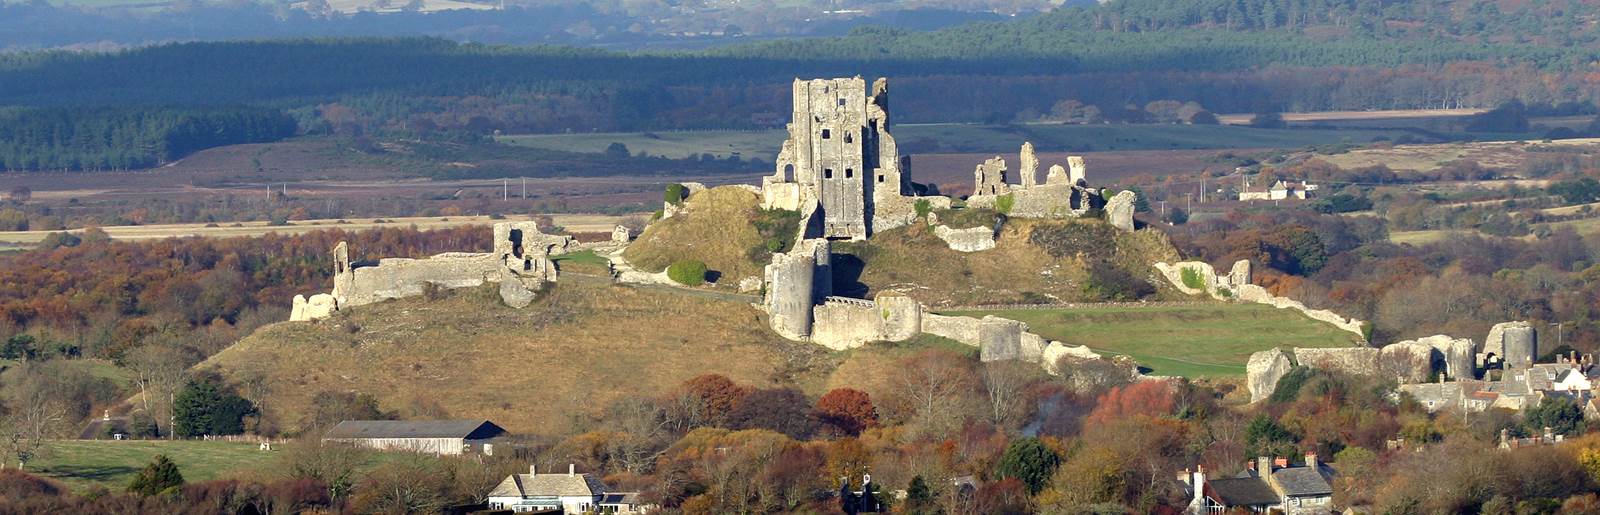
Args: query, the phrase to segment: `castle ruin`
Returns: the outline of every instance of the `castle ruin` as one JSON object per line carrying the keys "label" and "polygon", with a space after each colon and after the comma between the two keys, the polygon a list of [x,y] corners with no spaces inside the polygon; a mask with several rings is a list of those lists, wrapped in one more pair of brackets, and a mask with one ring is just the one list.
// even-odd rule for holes
{"label": "castle ruin", "polygon": [[557,278],[556,268],[549,256],[565,253],[577,247],[573,237],[543,234],[534,221],[496,223],[493,227],[494,245],[490,253],[445,253],[421,259],[401,258],[386,258],[373,262],[352,262],[347,242],[339,242],[333,250],[333,287],[331,293],[313,295],[309,299],[301,295],[294,297],[290,321],[306,321],[329,317],[338,310],[393,299],[421,295],[430,287],[445,288],[475,287],[487,283],[498,283],[501,300],[511,307],[526,307],[546,282],[554,282]]}

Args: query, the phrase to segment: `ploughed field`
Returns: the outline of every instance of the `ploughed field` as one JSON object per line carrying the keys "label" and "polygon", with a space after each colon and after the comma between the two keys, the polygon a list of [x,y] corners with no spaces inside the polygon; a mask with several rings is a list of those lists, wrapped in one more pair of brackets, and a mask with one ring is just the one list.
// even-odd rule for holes
{"label": "ploughed field", "polygon": [[1243,376],[1250,353],[1275,347],[1343,347],[1357,344],[1354,335],[1288,310],[1257,304],[1197,303],[1185,305],[1073,307],[1069,308],[947,312],[941,314],[971,316],[995,315],[1028,323],[1032,332],[1071,345],[1086,345],[1100,354],[1131,356],[1151,374],[1192,377]]}

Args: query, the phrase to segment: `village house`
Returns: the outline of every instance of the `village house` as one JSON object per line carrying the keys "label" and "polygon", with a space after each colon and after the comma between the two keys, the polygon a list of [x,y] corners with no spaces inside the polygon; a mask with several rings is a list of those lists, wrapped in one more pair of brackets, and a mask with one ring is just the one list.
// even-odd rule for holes
{"label": "village house", "polygon": [[560,510],[564,513],[642,514],[649,512],[649,506],[640,502],[636,492],[607,492],[607,488],[600,479],[588,473],[576,473],[574,465],[570,464],[566,473],[539,473],[535,466],[529,466],[529,474],[511,474],[490,492],[485,502],[492,510],[509,510],[513,512],[535,512],[553,510]]}
{"label": "village house", "polygon": [[1247,181],[1244,188],[1238,193],[1239,201],[1270,200],[1274,201],[1292,199],[1304,200],[1312,197],[1312,192],[1319,190],[1319,185],[1312,184],[1302,181],[1297,184],[1280,180],[1265,189],[1250,187]]}
{"label": "village house", "polygon": [[1332,484],[1333,469],[1319,461],[1315,453],[1307,453],[1303,466],[1291,467],[1286,458],[1270,459],[1262,456],[1247,464],[1247,469],[1234,477],[1207,480],[1203,467],[1191,473],[1186,471],[1178,478],[1193,492],[1189,510],[1192,514],[1209,514],[1235,511],[1287,513],[1291,515],[1332,513]]}
{"label": "village house", "polygon": [[344,443],[383,450],[396,450],[441,455],[457,455],[471,453],[494,455],[493,440],[506,434],[504,429],[487,420],[438,420],[416,421],[374,420],[347,420],[340,423],[323,435],[323,441]]}

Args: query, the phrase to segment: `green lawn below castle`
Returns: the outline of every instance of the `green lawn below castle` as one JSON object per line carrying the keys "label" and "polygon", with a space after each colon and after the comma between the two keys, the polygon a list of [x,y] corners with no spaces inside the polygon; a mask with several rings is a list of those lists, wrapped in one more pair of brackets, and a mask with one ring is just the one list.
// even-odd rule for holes
{"label": "green lawn below castle", "polygon": [[1104,355],[1125,355],[1133,358],[1151,374],[1193,377],[1243,376],[1250,353],[1275,347],[1343,347],[1357,344],[1356,336],[1325,323],[1315,321],[1295,311],[1256,304],[1203,303],[1193,305],[1138,307],[1095,307],[1022,310],[964,311],[940,314],[980,317],[994,315],[1028,323],[1033,333],[1071,345],[1085,345]]}

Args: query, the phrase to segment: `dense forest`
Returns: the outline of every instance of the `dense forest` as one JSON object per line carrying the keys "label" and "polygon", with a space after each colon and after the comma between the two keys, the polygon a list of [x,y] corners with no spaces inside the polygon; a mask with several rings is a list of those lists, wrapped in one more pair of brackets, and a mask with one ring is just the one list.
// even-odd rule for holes
{"label": "dense forest", "polygon": [[[26,117],[27,135],[0,135],[5,154],[5,168],[113,168],[156,164],[203,146],[282,137],[282,119],[269,113],[246,114],[230,106],[245,105],[289,113],[303,133],[328,131],[340,126],[379,136],[419,138],[473,134],[771,127],[787,112],[787,84],[796,77],[865,75],[893,77],[898,122],[1026,122],[1066,100],[1112,112],[1158,100],[1196,102],[1217,113],[1293,110],[1490,107],[1511,99],[1544,104],[1600,101],[1588,64],[1600,60],[1600,51],[1574,23],[1600,15],[1598,6],[1539,1],[1511,11],[1463,1],[1472,8],[1434,8],[1439,3],[1314,0],[1173,1],[1129,1],[1063,9],[1014,21],[976,23],[923,33],[865,26],[841,37],[754,42],[701,51],[617,52],[590,48],[467,44],[432,38],[376,38],[180,43],[109,52],[44,51],[0,54],[0,106],[78,109],[71,133],[96,149],[61,152],[51,146],[62,140],[51,111],[16,111],[7,115]],[[1542,16],[1560,19],[1525,38],[1507,37]],[[113,127],[146,126],[150,143],[114,135]],[[191,123],[230,128],[190,133],[179,129]],[[158,107],[96,112],[95,108],[126,105]],[[206,117],[184,109],[229,109]]]}
{"label": "dense forest", "polygon": [[0,170],[78,169],[124,169],[150,167],[185,156],[192,152],[222,145],[271,141],[294,135],[296,128],[295,120],[277,110],[254,108],[159,109],[155,108],[15,108],[0,110]]}

